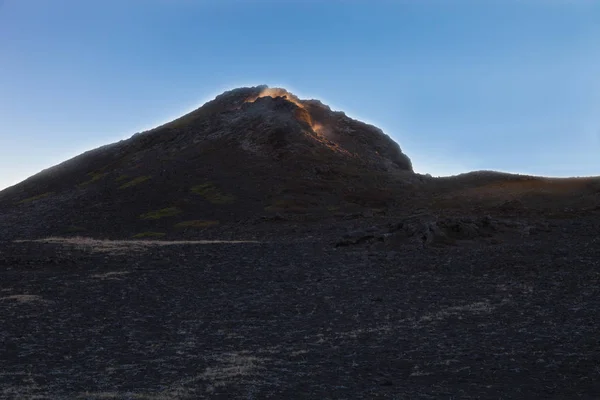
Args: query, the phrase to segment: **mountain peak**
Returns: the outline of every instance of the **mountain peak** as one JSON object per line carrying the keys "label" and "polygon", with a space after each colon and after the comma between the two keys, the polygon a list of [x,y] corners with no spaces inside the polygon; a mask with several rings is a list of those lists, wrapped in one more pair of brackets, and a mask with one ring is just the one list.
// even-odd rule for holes
{"label": "mountain peak", "polygon": [[196,110],[173,121],[120,142],[89,151],[42,172],[0,193],[0,210],[17,215],[25,209],[38,220],[44,220],[44,225],[27,227],[27,236],[62,234],[69,226],[84,227],[88,234],[127,237],[144,231],[159,232],[175,237],[190,230],[179,227],[206,225],[198,221],[212,221],[205,226],[234,221],[267,212],[297,212],[325,216],[332,210],[341,209],[352,204],[379,208],[394,198],[387,186],[391,181],[406,179],[412,174],[411,162],[398,145],[378,128],[350,118],[341,112],[335,112],[318,100],[304,100],[284,89],[263,85],[226,91]]}
{"label": "mountain peak", "polygon": [[[309,142],[316,142],[329,149],[365,162],[375,169],[412,171],[411,161],[394,141],[379,128],[348,117],[344,112],[333,111],[330,107],[315,99],[301,99],[284,88],[261,86],[234,89],[224,93],[184,118],[194,118],[195,114],[202,116],[209,114],[227,115],[230,121],[240,121],[244,126],[236,126],[237,132],[249,132],[248,127],[259,125],[250,132],[266,135],[271,128],[284,127],[288,132],[284,135],[290,145],[294,140],[294,134],[303,133],[303,139]],[[241,138],[242,142],[254,141],[249,134]]]}

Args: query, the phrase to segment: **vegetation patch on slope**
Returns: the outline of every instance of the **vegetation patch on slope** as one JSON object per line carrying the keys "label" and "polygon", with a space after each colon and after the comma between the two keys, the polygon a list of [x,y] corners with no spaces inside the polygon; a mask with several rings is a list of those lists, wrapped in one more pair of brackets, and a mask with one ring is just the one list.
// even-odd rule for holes
{"label": "vegetation patch on slope", "polygon": [[25,204],[41,199],[45,198],[55,193],[53,192],[47,192],[45,193],[27,198],[16,202],[16,204]]}
{"label": "vegetation patch on slope", "polygon": [[169,208],[165,208],[158,210],[151,211],[147,213],[140,215],[141,220],[142,219],[149,219],[153,220],[158,219],[165,217],[169,217],[177,215],[182,211],[176,207],[167,207]]}
{"label": "vegetation patch on slope", "polygon": [[126,174],[123,174],[119,176],[115,179],[115,183],[116,182],[118,183],[123,181],[129,178],[130,176]]}
{"label": "vegetation patch on slope", "polygon": [[107,173],[103,173],[94,172],[86,174],[91,177],[90,179],[86,181],[81,183],[77,186],[82,187],[83,187],[95,182],[101,179],[107,175]]}
{"label": "vegetation patch on slope", "polygon": [[151,179],[151,176],[141,176],[136,178],[120,186],[119,189],[123,189],[135,186],[148,180]]}
{"label": "vegetation patch on slope", "polygon": [[222,193],[212,182],[208,182],[203,184],[197,185],[191,188],[191,191],[201,196],[206,200],[214,204],[230,204],[234,202],[235,198],[231,195]]}

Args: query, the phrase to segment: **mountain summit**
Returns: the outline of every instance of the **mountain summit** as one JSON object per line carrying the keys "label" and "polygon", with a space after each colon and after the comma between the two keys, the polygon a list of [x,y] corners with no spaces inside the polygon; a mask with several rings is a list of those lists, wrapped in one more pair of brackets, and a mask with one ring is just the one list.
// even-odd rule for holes
{"label": "mountain summit", "polygon": [[[395,182],[408,181],[413,177],[411,161],[394,141],[376,127],[350,118],[342,112],[333,111],[318,100],[302,100],[284,89],[258,86],[227,91],[185,116],[151,130],[136,134],[129,139],[92,150],[39,173],[19,184],[0,192],[0,217],[4,226],[14,226],[9,236],[37,236],[72,233],[108,237],[168,237],[193,236],[198,230],[229,223],[282,215],[325,217],[342,210],[364,207],[383,207],[394,198],[390,186]],[[34,223],[17,223],[25,217]]]}
{"label": "mountain summit", "polygon": [[410,159],[402,153],[399,146],[378,128],[347,117],[343,112],[335,112],[318,100],[302,100],[283,88],[272,88],[265,85],[256,87],[235,89],[224,93],[194,112],[152,131],[176,130],[177,134],[192,132],[206,142],[220,141],[238,147],[257,156],[266,156],[281,159],[298,153],[313,154],[328,150],[334,155],[346,158],[346,162],[359,162],[369,167],[381,170],[400,170],[413,171]]}

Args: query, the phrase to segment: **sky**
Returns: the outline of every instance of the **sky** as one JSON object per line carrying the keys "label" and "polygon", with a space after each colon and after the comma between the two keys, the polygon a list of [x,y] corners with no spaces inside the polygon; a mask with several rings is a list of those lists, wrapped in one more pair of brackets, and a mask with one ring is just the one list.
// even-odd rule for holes
{"label": "sky", "polygon": [[183,115],[224,91],[241,86],[267,85],[284,87],[302,98],[316,98],[347,115],[379,126],[396,141],[412,160],[416,172],[442,176],[483,169],[548,176],[600,176],[600,1],[572,0],[405,0],[331,1],[205,0],[0,0],[0,189],[16,184],[29,176],[87,150],[125,138]]}

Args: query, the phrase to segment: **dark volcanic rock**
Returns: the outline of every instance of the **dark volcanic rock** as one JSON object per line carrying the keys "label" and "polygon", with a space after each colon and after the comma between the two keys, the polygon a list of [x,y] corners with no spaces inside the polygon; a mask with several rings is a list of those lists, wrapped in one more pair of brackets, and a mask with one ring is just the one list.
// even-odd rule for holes
{"label": "dark volcanic rock", "polygon": [[[391,187],[397,182],[409,181],[413,175],[410,161],[390,138],[377,128],[352,119],[314,100],[301,100],[284,90],[258,86],[225,92],[197,110],[171,122],[123,141],[93,150],[46,170],[0,193],[0,217],[6,238],[74,234],[90,236],[129,237],[137,234],[167,237],[193,237],[203,230],[273,213],[311,215],[315,218],[329,217],[334,209],[343,208],[345,203],[355,203],[363,207],[383,207],[393,201]],[[27,216],[23,219],[15,218],[16,214]]]}
{"label": "dark volcanic rock", "polygon": [[[597,368],[600,295],[600,247],[598,243],[599,216],[556,221],[553,231],[494,246],[439,246],[384,248],[360,246],[334,248],[322,239],[337,233],[331,225],[312,224],[309,238],[305,227],[295,226],[289,238],[279,223],[270,225],[271,239],[254,242],[185,243],[81,240],[0,243],[0,399],[399,399],[447,399],[459,393],[461,398],[482,399],[600,399]],[[365,225],[361,230],[356,221],[343,221],[346,230],[372,236],[387,232],[402,236],[406,226],[420,227],[426,216]],[[526,221],[439,219],[436,224],[440,230],[476,225],[479,230],[496,222],[500,230],[518,229]]]}
{"label": "dark volcanic rock", "polygon": [[524,237],[551,231],[548,223],[542,222],[528,223],[524,221],[505,220],[493,218],[489,216],[479,217],[440,217],[433,215],[418,215],[379,227],[374,226],[364,229],[354,230],[344,235],[334,245],[338,247],[367,244],[386,249],[392,249],[399,246],[408,245],[415,245],[419,247],[430,246],[448,246],[482,244],[490,245],[502,243],[506,241],[520,241]]}

